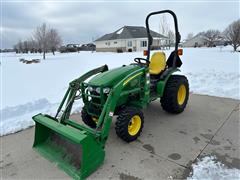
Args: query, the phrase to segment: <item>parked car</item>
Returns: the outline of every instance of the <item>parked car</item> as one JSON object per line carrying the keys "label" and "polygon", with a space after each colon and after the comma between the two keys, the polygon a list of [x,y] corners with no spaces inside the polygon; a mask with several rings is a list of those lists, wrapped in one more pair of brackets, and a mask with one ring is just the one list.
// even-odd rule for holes
{"label": "parked car", "polygon": [[84,44],[80,47],[80,51],[95,51],[96,49],[96,45],[95,45],[92,43],[87,43],[89,44]]}
{"label": "parked car", "polygon": [[78,44],[68,44],[65,46],[61,46],[59,50],[61,53],[72,52],[78,52],[80,49],[80,45]]}

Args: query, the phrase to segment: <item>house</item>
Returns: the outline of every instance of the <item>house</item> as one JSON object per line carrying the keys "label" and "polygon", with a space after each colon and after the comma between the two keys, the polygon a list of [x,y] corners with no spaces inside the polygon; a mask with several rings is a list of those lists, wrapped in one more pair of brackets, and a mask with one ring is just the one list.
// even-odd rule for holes
{"label": "house", "polygon": [[189,39],[182,43],[182,46],[185,47],[200,47],[207,46],[208,43],[205,37],[203,37],[205,36],[201,34],[197,34],[197,35]]}
{"label": "house", "polygon": [[209,47],[220,46],[227,45],[227,41],[222,37],[219,37],[217,40],[213,41],[210,45],[210,43],[204,35],[205,34],[200,33],[190,39],[187,40],[182,43],[182,46],[185,47]]}
{"label": "house", "polygon": [[[98,39],[94,41],[96,46],[96,51],[99,52],[124,52],[141,51],[147,49],[148,41],[146,28],[145,27],[137,26],[125,26],[112,33],[108,34],[106,34]],[[168,38],[156,32],[152,31],[151,30],[151,34],[153,38],[153,42],[152,47],[154,49],[160,49],[162,45],[163,46],[169,45],[170,41]]]}
{"label": "house", "polygon": [[6,53],[11,52],[15,52],[14,49],[0,49],[0,53]]}

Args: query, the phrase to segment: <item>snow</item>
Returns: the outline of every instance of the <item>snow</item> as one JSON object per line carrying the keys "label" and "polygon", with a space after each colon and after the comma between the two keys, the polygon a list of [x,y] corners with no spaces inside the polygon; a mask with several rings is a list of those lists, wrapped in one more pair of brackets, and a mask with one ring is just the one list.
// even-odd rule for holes
{"label": "snow", "polygon": [[200,160],[195,164],[192,165],[193,170],[191,174],[187,179],[188,180],[227,180],[240,179],[240,170],[238,169],[233,168],[233,169],[228,168],[223,164],[220,162],[216,160],[218,159],[214,156],[206,156]]}
{"label": "snow", "polygon": [[121,28],[120,30],[115,33],[120,34],[121,34],[124,28]]}
{"label": "snow", "polygon": [[[26,128],[34,124],[31,117],[40,112],[54,115],[59,104],[67,88],[70,81],[80,76],[93,68],[106,64],[111,68],[117,67],[126,64],[132,63],[135,57],[142,57],[142,52],[126,53],[119,53],[82,52],[78,53],[57,53],[54,57],[51,53],[46,55],[47,59],[35,64],[25,64],[19,61],[20,58],[31,59],[42,59],[42,55],[38,54],[27,54],[1,53],[1,63],[0,67],[1,75],[1,98],[0,115],[1,119],[0,126],[0,136],[15,132]],[[190,87],[190,91],[194,93],[203,94],[240,99],[239,88],[240,73],[239,70],[239,53],[232,53],[230,47],[224,47],[220,52],[220,48],[185,48],[182,57],[183,64],[181,68],[183,74],[185,74],[189,80]],[[78,103],[81,105],[75,105],[74,111],[80,111],[82,106],[81,102]],[[171,51],[167,50],[165,54],[169,55]]]}

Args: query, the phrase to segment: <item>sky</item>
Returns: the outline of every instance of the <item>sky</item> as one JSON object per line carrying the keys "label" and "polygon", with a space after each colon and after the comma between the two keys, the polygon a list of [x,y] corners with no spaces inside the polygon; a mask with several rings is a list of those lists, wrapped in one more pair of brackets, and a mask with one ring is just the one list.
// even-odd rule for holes
{"label": "sky", "polygon": [[[222,31],[232,22],[240,18],[239,11],[239,1],[192,1],[188,0],[182,1],[175,1],[171,0],[167,1],[125,1],[127,0],[118,1],[47,1],[2,0],[1,5],[1,25],[0,29],[1,33],[1,48],[10,48],[20,40],[25,40],[30,38],[33,34],[34,30],[38,26],[45,22],[49,27],[57,29],[62,38],[64,44],[71,43],[89,43],[107,33],[113,32],[125,25],[141,26],[145,26],[145,19],[148,13],[165,9],[169,9],[174,11],[178,17],[179,31],[182,36],[182,39],[186,38],[188,33],[192,33],[196,34],[209,29],[218,29]],[[155,17],[150,19],[151,21],[151,29],[159,32],[160,17]],[[172,20],[170,17],[166,16],[169,25],[171,26]]]}

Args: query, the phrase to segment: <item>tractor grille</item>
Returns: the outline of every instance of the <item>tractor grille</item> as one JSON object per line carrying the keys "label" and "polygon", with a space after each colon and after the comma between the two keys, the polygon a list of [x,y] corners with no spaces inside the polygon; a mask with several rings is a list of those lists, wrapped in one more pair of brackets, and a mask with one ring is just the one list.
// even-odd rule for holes
{"label": "tractor grille", "polygon": [[[100,93],[98,93],[95,91],[88,92],[90,91],[86,88],[90,85],[86,84],[88,83],[84,83],[84,86],[82,92],[84,92],[83,94],[85,101],[85,105],[87,108],[88,113],[93,116],[99,117],[101,113],[107,98],[107,94],[104,94],[102,88],[103,87],[100,87],[101,89]],[[96,87],[95,88],[96,90]]]}

